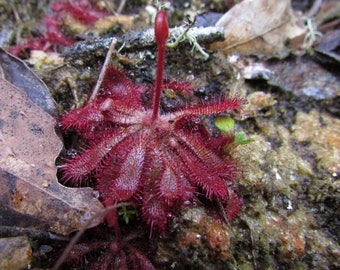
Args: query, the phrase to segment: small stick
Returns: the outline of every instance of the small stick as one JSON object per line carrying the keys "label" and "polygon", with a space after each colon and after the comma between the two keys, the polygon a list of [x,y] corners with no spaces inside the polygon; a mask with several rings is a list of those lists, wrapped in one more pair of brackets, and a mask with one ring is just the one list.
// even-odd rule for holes
{"label": "small stick", "polygon": [[314,0],[314,2],[312,6],[309,11],[306,12],[305,16],[308,18],[313,17],[319,10],[321,6],[323,1],[321,0]]}
{"label": "small stick", "polygon": [[113,38],[110,45],[102,68],[96,85],[89,99],[89,101],[92,101],[96,96],[99,90],[103,80],[112,55],[116,44],[117,43],[117,39],[115,38]]}
{"label": "small stick", "polygon": [[40,230],[31,228],[24,228],[9,226],[0,226],[0,238],[5,237],[14,237],[23,235],[27,235],[28,237],[45,241],[47,240],[64,241],[70,241],[69,237],[53,234],[53,233]]}
{"label": "small stick", "polygon": [[126,0],[121,0],[119,6],[117,10],[117,12],[119,15],[122,11],[126,3]]}
{"label": "small stick", "polygon": [[[64,56],[67,61],[74,62],[80,58],[84,62],[90,62],[94,59],[97,59],[98,55],[105,55],[107,52],[107,47],[111,44],[113,37],[109,37],[105,38],[99,38],[88,42],[82,41],[67,49]],[[117,46],[124,44],[123,52],[143,50],[152,46],[154,46],[155,39],[154,38],[154,29],[148,29],[143,31],[132,31],[121,37],[117,37]],[[207,44],[216,41],[222,41],[224,37],[223,27],[218,27],[212,26],[210,27],[195,27],[188,29],[184,38],[183,40],[178,40],[184,44],[188,44],[194,40],[198,43],[202,43]],[[177,41],[177,38],[179,36],[184,32],[183,27],[179,27],[171,30],[169,40],[173,40]],[[186,38],[185,37],[190,37],[190,39]]]}

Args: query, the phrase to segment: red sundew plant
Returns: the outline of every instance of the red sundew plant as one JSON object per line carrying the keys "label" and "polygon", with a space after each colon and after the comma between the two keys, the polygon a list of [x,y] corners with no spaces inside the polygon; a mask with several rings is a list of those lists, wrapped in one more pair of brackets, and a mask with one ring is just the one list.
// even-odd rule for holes
{"label": "red sundew plant", "polygon": [[98,9],[92,5],[90,0],[73,1],[69,0],[67,1],[55,1],[50,6],[52,13],[44,18],[45,33],[40,38],[29,38],[25,43],[10,47],[8,51],[14,55],[19,56],[21,52],[27,49],[32,50],[39,50],[48,51],[56,45],[70,46],[74,43],[74,39],[63,33],[63,22],[67,15],[85,25],[90,25],[94,23],[99,19],[108,15],[107,11]]}
{"label": "red sundew plant", "polygon": [[[157,70],[155,84],[152,88],[153,100],[152,104],[143,103],[142,94],[148,90],[145,85],[138,85],[133,82],[120,70],[114,67],[108,68],[101,86],[102,91],[97,97],[82,108],[70,111],[62,116],[60,123],[64,131],[74,130],[88,142],[88,148],[62,166],[62,181],[67,182],[74,186],[79,186],[94,178],[96,182],[95,187],[99,192],[103,204],[107,207],[123,202],[130,202],[139,209],[139,214],[152,230],[165,231],[168,219],[188,200],[193,200],[199,195],[223,205],[226,218],[230,220],[239,212],[241,202],[232,186],[238,174],[238,165],[226,150],[234,145],[234,135],[221,134],[214,138],[202,122],[201,117],[222,113],[240,108],[244,100],[224,97],[217,101],[193,106],[189,105],[171,112],[160,112],[162,90],[169,86],[179,90],[188,91],[188,84],[181,82],[164,83],[163,77],[166,45],[168,34],[167,16],[165,11],[158,11],[155,22],[155,39],[158,49]],[[111,212],[107,217],[108,224],[119,232],[116,212]]]}

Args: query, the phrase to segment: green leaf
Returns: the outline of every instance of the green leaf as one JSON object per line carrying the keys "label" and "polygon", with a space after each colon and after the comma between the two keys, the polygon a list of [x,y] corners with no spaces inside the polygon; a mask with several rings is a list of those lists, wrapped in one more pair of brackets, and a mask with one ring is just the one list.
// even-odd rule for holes
{"label": "green leaf", "polygon": [[123,219],[126,224],[128,224],[132,217],[135,216],[135,215],[137,211],[135,210],[128,209],[126,208],[128,207],[124,206],[123,207],[119,209],[118,214],[120,217],[121,215]]}
{"label": "green leaf", "polygon": [[235,144],[238,145],[243,145],[251,143],[254,140],[249,139],[245,139],[245,133],[243,132],[237,132],[235,135]]}
{"label": "green leaf", "polygon": [[[235,129],[235,121],[231,118],[227,116],[222,116],[215,119],[215,126],[223,133],[227,134],[234,133]],[[251,143],[254,140],[246,139],[245,138],[245,133],[241,131],[242,132],[236,132],[235,135],[235,141],[234,141],[236,145],[243,145]]]}
{"label": "green leaf", "polygon": [[225,133],[229,133],[234,131],[235,127],[235,121],[231,118],[226,116],[222,116],[215,119],[215,125],[221,132]]}

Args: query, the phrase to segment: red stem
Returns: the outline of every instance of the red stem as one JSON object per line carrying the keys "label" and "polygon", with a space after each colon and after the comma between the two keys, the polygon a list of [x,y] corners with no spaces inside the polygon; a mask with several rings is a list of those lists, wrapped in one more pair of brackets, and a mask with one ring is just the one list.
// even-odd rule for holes
{"label": "red stem", "polygon": [[158,118],[159,114],[159,110],[161,98],[161,95],[163,80],[164,67],[165,59],[166,44],[169,32],[169,29],[167,19],[167,15],[165,11],[162,10],[157,13],[155,20],[155,26],[154,30],[155,34],[155,39],[158,49],[157,63],[157,67],[155,83],[155,90],[153,104],[153,108],[152,121],[154,121]]}
{"label": "red stem", "polygon": [[158,48],[158,54],[157,59],[158,57],[157,64],[157,71],[156,75],[155,90],[153,104],[153,110],[152,121],[154,121],[158,116],[160,104],[162,87],[163,81],[164,66],[165,54],[165,46],[160,47],[159,45]]}

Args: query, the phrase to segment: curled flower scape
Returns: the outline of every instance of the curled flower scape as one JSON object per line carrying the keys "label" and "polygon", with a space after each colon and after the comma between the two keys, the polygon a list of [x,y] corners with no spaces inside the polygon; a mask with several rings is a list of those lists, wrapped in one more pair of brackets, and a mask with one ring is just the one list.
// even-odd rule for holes
{"label": "curled flower scape", "polygon": [[[160,112],[160,107],[162,90],[170,87],[176,90],[188,91],[188,84],[181,82],[164,82],[163,75],[166,42],[168,35],[167,17],[165,11],[159,11],[155,23],[155,38],[158,49],[157,73],[155,86],[151,88],[153,96],[153,103],[149,104],[142,99],[143,93],[149,90],[147,86],[135,84],[120,69],[113,67],[108,68],[101,86],[102,92],[92,101],[80,109],[73,110],[63,115],[60,123],[64,131],[74,130],[87,141],[87,148],[74,158],[67,161],[62,167],[62,180],[76,186],[82,185],[91,178],[95,179],[97,189],[105,206],[109,206],[122,202],[131,202],[140,208],[139,214],[152,230],[165,231],[168,219],[188,200],[194,200],[198,196],[204,196],[209,200],[220,202],[224,207],[225,215],[230,221],[239,212],[241,201],[232,187],[238,174],[238,165],[226,149],[234,145],[234,134],[222,134],[213,137],[203,123],[202,117],[239,109],[244,101],[240,99],[224,97],[215,102],[206,103],[193,106],[189,105],[171,112]],[[108,225],[115,226],[117,222],[117,216],[107,216]]]}

